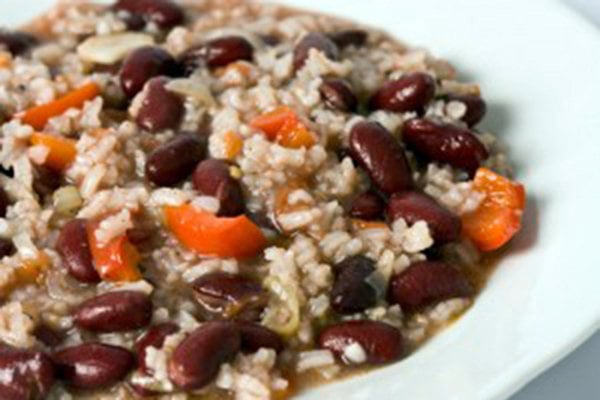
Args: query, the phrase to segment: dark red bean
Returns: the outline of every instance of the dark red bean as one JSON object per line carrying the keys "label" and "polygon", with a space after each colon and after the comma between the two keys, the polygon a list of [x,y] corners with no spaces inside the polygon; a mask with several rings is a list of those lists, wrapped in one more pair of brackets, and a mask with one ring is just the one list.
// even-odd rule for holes
{"label": "dark red bean", "polygon": [[135,227],[127,230],[126,232],[128,240],[135,246],[141,246],[151,239],[155,231],[149,227]]}
{"label": "dark red bean", "polygon": [[231,361],[240,350],[241,342],[240,332],[234,323],[225,321],[214,321],[204,323],[181,342],[173,352],[168,365],[169,378],[175,385],[184,390],[194,390],[199,389],[210,383],[217,375],[222,364]]}
{"label": "dark red bean", "polygon": [[161,394],[160,392],[149,389],[146,388],[138,384],[133,383],[129,383],[128,386],[131,392],[137,397],[145,398],[147,397],[151,397],[153,398],[160,395]]}
{"label": "dark red bean", "polygon": [[147,179],[158,186],[172,186],[187,178],[194,170],[197,164],[205,157],[206,149],[205,143],[190,134],[179,134],[156,149],[149,155],[145,168],[145,174]]}
{"label": "dark red bean", "polygon": [[215,272],[200,277],[195,280],[192,285],[195,298],[207,316],[225,318],[229,319],[234,318],[253,320],[258,318],[262,312],[268,300],[266,293],[258,282],[246,277],[220,272]]}
{"label": "dark red bean", "polygon": [[44,354],[38,351],[14,349],[3,345],[0,349],[0,398],[7,400],[42,400],[48,395],[54,382],[54,365],[50,358]]}
{"label": "dark red bean", "polygon": [[410,73],[396,80],[386,82],[370,99],[370,108],[376,110],[380,109],[395,112],[405,112],[414,111],[422,113],[426,105],[433,99],[435,92],[435,81],[429,74],[418,72]]}
{"label": "dark red bean", "polygon": [[176,76],[180,75],[180,67],[172,56],[166,51],[161,48],[152,46],[144,46],[133,51],[128,55],[124,61],[119,75],[122,89],[129,98],[133,97],[141,91],[145,85],[151,78],[163,75],[166,76]]}
{"label": "dark red bean", "polygon": [[267,229],[273,231],[278,231],[277,225],[272,218],[267,212],[259,210],[257,211],[251,211],[247,210],[245,214],[251,221],[263,229]]}
{"label": "dark red bean", "polygon": [[421,156],[428,160],[448,164],[456,168],[462,169],[472,174],[478,169],[482,161],[488,158],[488,150],[470,130],[456,126],[425,119],[412,119],[404,123],[403,134],[403,139],[407,146]]}
{"label": "dark red bean", "polygon": [[0,238],[0,259],[4,257],[13,255],[16,251],[16,249],[11,239]]}
{"label": "dark red bean", "polygon": [[438,204],[436,200],[425,194],[411,191],[393,194],[388,203],[387,213],[390,220],[395,220],[400,218],[404,218],[408,224],[413,224],[421,220],[426,222],[436,244],[440,245],[455,241],[459,238],[462,226],[460,218],[450,211]]}
{"label": "dark red bean", "polygon": [[320,347],[331,350],[338,357],[346,362],[351,363],[344,355],[345,350],[348,346],[356,343],[362,347],[366,354],[367,358],[366,362],[370,364],[380,364],[394,361],[402,357],[404,350],[403,339],[401,333],[395,328],[382,322],[366,320],[356,320],[343,322],[330,326],[320,333],[319,340]]}
{"label": "dark red bean", "polygon": [[326,57],[332,60],[337,60],[339,57],[339,50],[336,44],[326,35],[322,33],[314,32],[313,33],[309,33],[303,37],[295,47],[293,55],[293,65],[295,70],[301,69],[304,65],[309,55],[310,49],[315,49],[322,52]]}
{"label": "dark red bean", "polygon": [[152,316],[152,303],[150,299],[146,294],[136,291],[123,290],[107,293],[90,299],[81,304],[75,311],[73,315],[75,323],[79,328],[95,332],[105,332],[103,333],[130,331],[142,328],[149,324]]}
{"label": "dark red bean", "polygon": [[225,66],[233,62],[241,60],[252,61],[253,57],[254,49],[251,43],[241,36],[225,36],[210,41],[204,44],[190,48],[182,56],[181,61],[185,68],[187,74],[191,74],[196,69],[203,66],[210,68],[216,68]]}
{"label": "dark red bean", "polygon": [[457,101],[463,103],[466,107],[466,111],[461,119],[470,127],[474,126],[480,122],[485,115],[487,110],[487,106],[484,100],[480,96],[467,94],[449,94],[446,98],[448,102],[453,101]]}
{"label": "dark red bean", "polygon": [[168,336],[177,332],[179,328],[176,324],[170,323],[164,323],[150,327],[143,335],[138,338],[135,344],[135,350],[137,354],[137,364],[140,371],[147,375],[152,374],[152,368],[146,364],[146,360],[147,348],[152,347],[159,349],[162,347],[165,341]]}
{"label": "dark red bean", "polygon": [[74,219],[63,226],[57,241],[56,248],[62,257],[68,272],[74,278],[83,283],[97,283],[102,280],[95,268],[88,241],[87,226],[87,221],[84,219]]}
{"label": "dark red bean", "polygon": [[366,31],[358,29],[350,29],[336,32],[332,32],[328,34],[329,38],[340,48],[351,46],[359,47],[363,46],[366,42],[368,38],[368,34]]}
{"label": "dark red bean", "polygon": [[167,79],[163,77],[156,77],[148,81],[142,102],[137,115],[136,121],[139,126],[151,132],[157,132],[168,129],[176,129],[180,124],[184,114],[184,109],[183,100],[176,94],[166,89]]}
{"label": "dark red bean", "polygon": [[253,353],[262,348],[272,349],[278,352],[283,351],[284,345],[282,338],[275,332],[257,323],[244,321],[235,322],[241,335],[241,350],[246,353]]}
{"label": "dark red bean", "polygon": [[33,47],[38,44],[38,39],[32,35],[28,33],[15,31],[10,31],[2,29],[0,32],[0,48],[3,48],[9,51],[14,56],[20,55],[24,53]]}
{"label": "dark red bean", "polygon": [[375,270],[375,263],[369,258],[362,256],[352,256],[344,260],[333,268],[337,271],[336,278],[330,293],[330,297],[331,307],[337,312],[341,314],[351,314],[363,311],[375,305],[377,301],[377,292],[374,286],[366,280],[372,275]]}
{"label": "dark red bean", "polygon": [[413,185],[412,173],[402,146],[383,126],[376,122],[364,121],[358,123],[352,128],[350,136],[350,155],[358,164],[364,168],[373,182],[382,192],[389,194],[410,189]]}
{"label": "dark red bean", "polygon": [[156,23],[161,28],[168,29],[184,23],[184,13],[181,7],[172,1],[166,0],[118,0],[114,7],[115,10],[121,10],[126,11],[132,14],[136,14],[141,16],[148,21]]}
{"label": "dark red bean", "polygon": [[135,358],[133,354],[124,348],[100,343],[86,343],[64,349],[53,354],[53,359],[57,366],[59,377],[72,387],[83,389],[98,389],[110,386],[123,380],[129,372],[133,369],[135,362]]}
{"label": "dark red bean", "polygon": [[2,218],[6,217],[7,210],[10,205],[11,205],[11,201],[8,195],[5,190],[1,187],[0,188],[0,218]]}
{"label": "dark red bean", "polygon": [[127,13],[126,15],[120,16],[121,20],[125,23],[128,31],[139,31],[143,29],[146,25],[146,20],[142,15],[138,14]]}
{"label": "dark red bean", "polygon": [[57,346],[62,343],[63,337],[61,333],[51,328],[46,325],[42,324],[42,325],[37,326],[33,333],[37,340],[44,344],[46,347],[52,348]]}
{"label": "dark red bean", "polygon": [[37,166],[34,170],[33,188],[34,190],[42,200],[47,196],[52,195],[61,185],[62,179],[62,175],[58,172],[46,167],[42,166]]}
{"label": "dark red bean", "polygon": [[[11,166],[7,168],[0,164],[0,174],[11,178],[14,177],[14,170]],[[1,110],[1,107],[0,109]],[[0,112],[1,114],[1,111]]]}
{"label": "dark red bean", "polygon": [[327,106],[335,110],[346,112],[351,112],[357,109],[358,101],[349,83],[343,79],[331,78],[325,78],[319,87],[319,91],[323,100]]}
{"label": "dark red bean", "polygon": [[201,162],[194,171],[193,178],[194,188],[203,194],[217,198],[220,202],[219,216],[236,216],[242,214],[245,209],[244,198],[241,186],[239,180],[231,176],[231,165],[224,161],[215,159],[209,159]]}
{"label": "dark red bean", "polygon": [[447,263],[436,261],[424,261],[413,264],[399,274],[392,278],[388,291],[388,298],[391,303],[398,304],[406,311],[413,311],[448,299],[460,297],[467,297],[473,294],[473,288],[466,278],[456,269]]}
{"label": "dark red bean", "polygon": [[352,218],[354,218],[369,221],[378,220],[382,219],[385,205],[380,196],[373,192],[368,191],[359,195],[353,199],[349,213]]}

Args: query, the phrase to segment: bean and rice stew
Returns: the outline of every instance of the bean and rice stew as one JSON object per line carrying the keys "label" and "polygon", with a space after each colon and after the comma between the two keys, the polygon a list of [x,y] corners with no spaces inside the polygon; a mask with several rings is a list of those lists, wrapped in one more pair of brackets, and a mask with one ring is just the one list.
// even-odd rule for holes
{"label": "bean and rice stew", "polygon": [[484,282],[490,258],[519,231],[525,200],[524,186],[512,181],[506,158],[496,138],[478,125],[487,111],[478,84],[459,82],[452,66],[421,49],[408,47],[378,30],[342,20],[268,4],[239,0],[200,0],[174,3],[168,0],[120,0],[110,6],[66,1],[21,31],[0,30],[0,399],[214,398],[251,399],[287,398],[311,383],[327,381],[404,358],[470,306]]}

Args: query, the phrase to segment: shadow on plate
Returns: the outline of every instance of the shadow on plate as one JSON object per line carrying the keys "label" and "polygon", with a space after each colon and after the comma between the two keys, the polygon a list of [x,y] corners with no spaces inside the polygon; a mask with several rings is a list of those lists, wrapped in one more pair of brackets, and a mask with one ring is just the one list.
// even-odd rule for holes
{"label": "shadow on plate", "polygon": [[544,208],[544,201],[533,193],[527,193],[527,203],[522,224],[522,229],[512,242],[509,250],[509,254],[518,254],[527,251],[538,243],[540,226],[539,227],[540,216]]}

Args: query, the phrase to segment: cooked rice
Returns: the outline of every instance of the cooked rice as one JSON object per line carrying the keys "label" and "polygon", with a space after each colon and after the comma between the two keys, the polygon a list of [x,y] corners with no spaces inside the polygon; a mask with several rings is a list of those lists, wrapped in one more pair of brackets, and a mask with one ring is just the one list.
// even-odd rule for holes
{"label": "cooked rice", "polygon": [[[12,200],[6,218],[0,219],[0,238],[12,241],[17,252],[0,260],[0,293],[4,298],[0,311],[0,341],[18,347],[44,346],[32,333],[41,325],[67,333],[63,346],[79,344],[92,339],[133,349],[137,333],[83,334],[73,327],[72,309],[84,300],[110,291],[133,290],[153,295],[153,323],[176,322],[181,331],[167,337],[162,348],[149,347],[145,362],[153,368],[150,376],[136,371],[127,381],[162,393],[169,399],[187,399],[189,394],[177,393],[167,371],[171,353],[187,334],[204,323],[190,294],[189,283],[214,272],[256,275],[270,295],[261,323],[283,334],[287,349],[280,355],[264,347],[253,354],[241,354],[221,367],[218,378],[201,393],[223,390],[240,400],[269,399],[290,389],[289,366],[300,374],[314,372],[329,380],[340,374],[342,364],[330,350],[314,348],[320,327],[332,314],[329,293],[335,279],[334,265],[351,256],[360,255],[375,259],[376,271],[367,279],[379,295],[378,305],[342,319],[382,321],[400,330],[412,347],[419,344],[469,306],[469,299],[451,299],[411,316],[384,300],[389,280],[415,262],[425,260],[434,242],[426,221],[409,224],[402,218],[388,224],[361,225],[346,215],[350,199],[369,188],[369,179],[348,156],[339,157],[334,148],[347,146],[350,129],[364,119],[377,121],[401,140],[403,123],[418,114],[378,111],[357,115],[333,111],[324,104],[319,91],[323,76],[346,78],[361,96],[378,89],[384,81],[402,76],[408,71],[426,71],[439,80],[438,94],[480,92],[478,85],[456,81],[454,68],[423,50],[410,48],[370,29],[367,46],[344,48],[342,61],[332,61],[321,52],[311,48],[304,68],[294,74],[292,50],[306,32],[328,32],[356,26],[347,22],[318,15],[290,13],[278,7],[229,0],[230,9],[215,0],[197,2],[203,12],[193,11],[192,23],[161,34],[152,22],[143,30],[174,56],[196,44],[226,34],[242,35],[255,46],[254,63],[245,62],[216,74],[202,68],[187,78],[171,80],[166,89],[181,96],[186,106],[180,131],[211,132],[207,145],[210,158],[227,159],[237,165],[234,175],[242,184],[248,212],[269,219],[287,238],[271,242],[254,261],[198,255],[182,246],[164,227],[163,207],[188,204],[216,215],[222,207],[217,198],[198,194],[189,181],[170,187],[155,187],[144,178],[148,153],[175,136],[173,129],[150,134],[133,121],[147,92],[138,94],[126,112],[119,109],[119,118],[108,114],[113,102],[123,98],[118,79],[113,73],[97,71],[75,51],[82,38],[126,31],[123,15],[76,2],[53,11],[50,33],[58,39],[35,48],[31,57],[14,57],[4,51],[0,55],[10,67],[0,69],[0,105],[9,115],[54,100],[85,82],[96,82],[105,94],[50,120],[44,131],[76,141],[77,157],[65,172],[61,190],[69,189],[71,197],[68,207],[58,207],[56,196],[38,196],[35,187],[36,171],[49,158],[49,147],[29,144],[34,129],[14,118],[0,126],[0,165],[14,170],[14,178],[0,174],[0,184]],[[73,217],[101,221],[93,233],[100,247],[139,228],[150,236],[140,247],[144,279],[131,283],[78,284],[69,276],[55,247],[60,228]],[[415,172],[417,186],[459,217],[476,209],[483,199],[465,173],[451,167],[432,163]],[[316,145],[295,149],[282,146],[249,126],[252,119],[281,105],[292,107],[318,139]],[[466,111],[465,103],[437,99],[428,106],[424,115],[459,124]],[[443,249],[457,258],[460,269],[478,265],[480,253],[467,241],[452,244]],[[485,165],[501,172],[510,171],[503,150],[493,135],[484,133],[478,135],[492,155]],[[368,350],[353,342],[343,351],[343,359],[352,364],[365,364]],[[44,281],[20,282],[20,268],[34,261]],[[126,381],[109,391],[93,392],[94,398],[130,398]],[[79,397],[67,386],[56,384],[52,398],[70,399]],[[230,154],[227,140],[232,133],[243,142],[239,153]],[[263,44],[261,35],[277,35],[282,41],[270,47]],[[289,190],[282,202],[280,192]]]}

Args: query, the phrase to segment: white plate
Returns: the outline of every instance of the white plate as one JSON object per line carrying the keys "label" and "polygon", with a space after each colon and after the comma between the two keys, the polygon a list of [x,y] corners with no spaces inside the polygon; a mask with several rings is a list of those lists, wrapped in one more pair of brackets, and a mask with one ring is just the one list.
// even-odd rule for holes
{"label": "white plate", "polygon": [[[475,0],[352,0],[291,0],[287,3],[343,16],[381,27],[410,43],[427,47],[437,55],[451,60],[467,78],[481,83],[490,107],[486,125],[496,131],[509,148],[520,178],[527,186],[529,197],[525,230],[514,244],[474,306],[464,317],[413,355],[400,363],[367,375],[313,390],[303,395],[304,399],[478,399],[504,399],[564,356],[600,327],[600,253],[598,246],[599,213],[600,109],[600,37],[598,32],[561,3],[546,1],[499,0],[494,2]],[[2,0],[0,22],[17,24],[51,4],[48,0],[25,1]]]}

